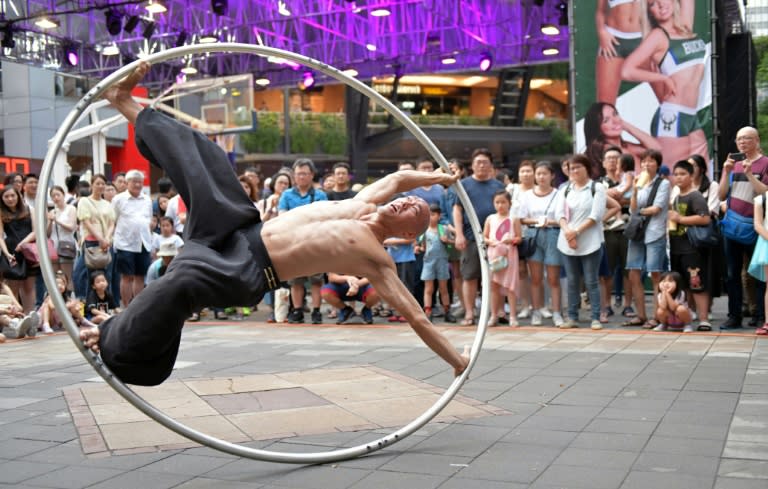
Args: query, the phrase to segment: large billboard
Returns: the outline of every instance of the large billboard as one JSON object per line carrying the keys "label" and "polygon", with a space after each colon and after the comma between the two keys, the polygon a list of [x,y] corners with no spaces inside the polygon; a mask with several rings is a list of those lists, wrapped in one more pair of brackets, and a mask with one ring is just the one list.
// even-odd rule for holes
{"label": "large billboard", "polygon": [[593,174],[603,170],[600,163],[604,148],[615,145],[636,156],[636,171],[639,171],[639,155],[648,148],[662,151],[665,165],[671,167],[678,161],[697,153],[710,162],[712,149],[712,100],[710,0],[580,0],[572,2],[573,50],[576,151],[586,153],[593,162]]}

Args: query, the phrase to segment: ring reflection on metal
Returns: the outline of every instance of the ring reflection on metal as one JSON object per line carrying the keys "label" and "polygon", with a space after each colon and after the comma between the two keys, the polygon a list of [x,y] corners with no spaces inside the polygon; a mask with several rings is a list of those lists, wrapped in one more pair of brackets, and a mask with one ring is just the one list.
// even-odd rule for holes
{"label": "ring reflection on metal", "polygon": [[[265,461],[305,464],[327,463],[361,456],[393,444],[418,430],[445,408],[463,384],[476,361],[486,332],[489,309],[490,276],[483,246],[478,246],[482,267],[482,303],[479,323],[473,343],[469,365],[463,373],[457,377],[435,403],[422,414],[398,430],[362,445],[323,452],[307,453],[278,452],[252,448],[219,439],[188,427],[155,408],[115,377],[98,356],[85,347],[79,339],[79,329],[68,312],[61,294],[51,294],[54,305],[70,336],[82,354],[104,380],[130,403],[145,414],[172,431],[203,445],[238,456]],[[444,170],[450,171],[445,157],[416,124],[387,99],[363,83],[322,62],[294,53],[263,46],[233,43],[221,43],[212,45],[195,45],[179,47],[153,54],[142,60],[151,64],[189,55],[217,52],[252,54],[262,56],[275,56],[296,62],[321,72],[364,94],[381,106],[402,124],[428,151]],[[136,69],[141,61],[135,61],[114,72],[99,83],[80,100],[65,119],[52,140],[41,171],[40,184],[34,211],[37,222],[46,222],[46,198],[55,159],[63,144],[65,138],[91,103],[97,100],[103,92]],[[468,215],[477,243],[483,243],[480,225],[468,196],[461,185],[454,185],[458,196]],[[43,246],[39,248],[42,273],[48,290],[56,290],[55,278],[47,247]],[[36,235],[37,242],[46,242],[45,226],[37,226]]]}

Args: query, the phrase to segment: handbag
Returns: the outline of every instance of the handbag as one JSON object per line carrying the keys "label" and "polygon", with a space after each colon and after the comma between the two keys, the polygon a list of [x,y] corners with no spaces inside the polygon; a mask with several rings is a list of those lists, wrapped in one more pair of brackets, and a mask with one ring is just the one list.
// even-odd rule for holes
{"label": "handbag", "polygon": [[646,208],[653,204],[659,187],[661,183],[662,179],[657,176],[653,184],[652,188],[645,206],[630,214],[629,220],[623,233],[626,238],[631,241],[643,241],[646,229],[650,219],[649,217],[641,215],[640,212],[643,208]]}
{"label": "handbag", "polygon": [[750,245],[755,243],[757,239],[757,233],[754,228],[754,218],[743,216],[728,208],[721,222],[721,227],[723,236],[728,239],[744,244]]}
{"label": "handbag", "polygon": [[686,234],[690,243],[693,248],[705,248],[714,247],[718,245],[720,241],[718,226],[715,219],[711,218],[710,223],[705,226],[686,226]]}
{"label": "handbag", "polygon": [[72,259],[76,257],[77,251],[77,244],[73,241],[62,241],[59,236],[58,224],[54,222],[54,228],[56,233],[58,245],[56,250],[59,258]]}
{"label": "handbag", "polygon": [[84,249],[84,259],[86,267],[90,270],[104,270],[111,262],[112,258],[109,250],[103,250],[98,246],[88,246],[86,245]]}
{"label": "handbag", "polygon": [[498,256],[491,260],[490,259],[489,266],[491,272],[497,272],[506,269],[509,265],[507,256]]}
{"label": "handbag", "polygon": [[14,253],[16,260],[14,265],[10,264],[4,255],[0,260],[0,272],[3,278],[10,280],[22,280],[26,278],[26,261],[21,253]]}
{"label": "handbag", "polygon": [[[40,262],[40,256],[37,242],[31,242],[22,244],[21,251],[28,264],[32,266],[38,266]],[[57,261],[59,257],[51,239],[47,239],[46,242],[49,257],[51,261]]]}

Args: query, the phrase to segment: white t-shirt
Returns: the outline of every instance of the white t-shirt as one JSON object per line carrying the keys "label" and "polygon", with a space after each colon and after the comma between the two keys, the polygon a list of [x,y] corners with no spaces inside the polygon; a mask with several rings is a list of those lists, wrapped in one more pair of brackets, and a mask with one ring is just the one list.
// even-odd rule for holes
{"label": "white t-shirt", "polygon": [[522,192],[520,200],[520,205],[517,216],[521,219],[538,219],[546,214],[547,220],[555,220],[555,209],[554,200],[556,196],[557,189],[552,189],[550,193],[543,196],[538,196],[533,189]]}
{"label": "white t-shirt", "polygon": [[177,233],[183,233],[184,228],[184,224],[179,221],[178,210],[178,205],[180,197],[181,196],[177,195],[170,199],[167,206],[165,216],[173,219],[174,224],[174,228]]}

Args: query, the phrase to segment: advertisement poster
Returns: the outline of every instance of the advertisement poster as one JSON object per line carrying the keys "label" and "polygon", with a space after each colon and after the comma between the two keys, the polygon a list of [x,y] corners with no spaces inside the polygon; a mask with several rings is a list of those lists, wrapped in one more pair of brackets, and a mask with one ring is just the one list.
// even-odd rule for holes
{"label": "advertisement poster", "polygon": [[697,153],[711,162],[712,142],[712,105],[710,0],[580,0],[572,3],[574,39],[574,87],[576,151],[587,153],[593,165],[593,175],[601,172],[602,153],[608,146],[620,146],[624,152],[634,154],[639,172],[639,155],[648,149],[657,149],[662,153],[665,166],[671,167],[677,162]]}

